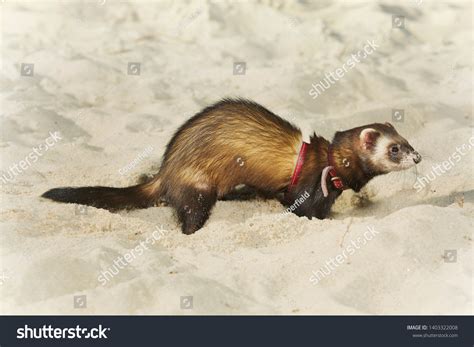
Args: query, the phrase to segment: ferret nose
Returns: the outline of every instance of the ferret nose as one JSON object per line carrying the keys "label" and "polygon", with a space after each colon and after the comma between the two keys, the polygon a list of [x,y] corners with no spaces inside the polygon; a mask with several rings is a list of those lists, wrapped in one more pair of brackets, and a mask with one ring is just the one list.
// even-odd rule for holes
{"label": "ferret nose", "polygon": [[414,157],[413,159],[416,165],[417,164],[420,162],[421,162],[422,158],[420,154],[418,152],[414,151],[413,153]]}

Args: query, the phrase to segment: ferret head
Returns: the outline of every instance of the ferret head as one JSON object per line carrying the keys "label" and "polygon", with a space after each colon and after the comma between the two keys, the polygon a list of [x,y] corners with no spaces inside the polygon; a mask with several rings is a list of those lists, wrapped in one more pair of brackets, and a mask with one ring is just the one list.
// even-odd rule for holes
{"label": "ferret head", "polygon": [[412,167],[421,161],[421,155],[410,145],[406,139],[399,135],[393,126],[389,122],[382,124],[377,123],[364,127],[360,128],[359,141],[360,150],[359,157],[365,162],[370,165],[373,170],[378,173],[385,173],[402,170]]}

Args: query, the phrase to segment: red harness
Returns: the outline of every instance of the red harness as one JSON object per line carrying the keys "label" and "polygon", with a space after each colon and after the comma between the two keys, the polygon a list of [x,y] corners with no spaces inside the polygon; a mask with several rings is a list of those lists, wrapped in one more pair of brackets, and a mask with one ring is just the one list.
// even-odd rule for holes
{"label": "red harness", "polygon": [[[328,150],[328,166],[325,167],[322,172],[321,182],[321,186],[323,191],[323,194],[326,198],[328,195],[327,183],[326,183],[328,173],[331,177],[331,181],[334,187],[337,189],[343,190],[346,189],[341,179],[337,174],[335,168],[333,164],[333,158],[332,154],[331,145],[329,145]],[[303,142],[299,153],[295,169],[291,178],[291,182],[288,188],[288,192],[292,190],[297,184],[305,161],[305,157],[309,143]]]}
{"label": "red harness", "polygon": [[288,190],[292,189],[297,183],[299,179],[305,159],[306,151],[307,153],[307,148],[309,144],[305,142],[302,142],[302,145],[300,150],[299,153],[295,168],[292,176],[290,186],[289,184]]}
{"label": "red harness", "polygon": [[[337,174],[335,168],[332,147],[330,144],[328,147],[328,154],[329,174],[331,177],[331,181],[333,184],[335,188],[343,190],[346,189],[341,179]],[[324,177],[324,181],[326,181],[325,178],[327,177]]]}

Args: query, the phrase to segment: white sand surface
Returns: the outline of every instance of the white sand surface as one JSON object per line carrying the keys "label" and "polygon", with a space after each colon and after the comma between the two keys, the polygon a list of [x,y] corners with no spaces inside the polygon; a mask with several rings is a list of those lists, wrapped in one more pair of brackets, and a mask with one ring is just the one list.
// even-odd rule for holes
{"label": "white sand surface", "polygon": [[[474,198],[473,151],[465,148],[460,160],[418,192],[413,186],[418,178],[431,173],[432,166],[450,159],[457,148],[472,140],[472,1],[274,1],[152,2],[92,1],[20,2],[7,0],[1,3],[1,174],[7,176],[11,166],[25,159],[53,132],[59,131],[62,138],[19,174],[1,184],[0,247],[0,313],[7,314],[473,314],[473,253],[472,242]],[[392,109],[404,109],[404,121],[392,123],[424,157],[417,169],[376,177],[360,195],[346,190],[336,204],[329,220],[310,220],[293,215],[281,216],[283,208],[277,201],[220,201],[203,229],[190,236],[182,235],[173,211],[167,206],[117,213],[42,200],[39,195],[52,187],[91,185],[126,186],[135,183],[142,174],[156,173],[165,145],[179,125],[202,108],[226,96],[252,98],[281,116],[330,138],[335,131],[374,122],[392,121]],[[312,86],[362,48],[368,40],[376,40],[380,47],[314,100],[308,93]],[[99,275],[159,229],[161,237],[127,264],[103,286]],[[359,247],[316,283],[309,278],[370,229],[376,231],[372,239]],[[405,16],[405,29],[392,28],[392,14]],[[246,62],[245,75],[233,75],[233,62]],[[127,75],[128,63],[140,63],[140,75]],[[86,307],[74,308],[74,297],[86,295]],[[34,64],[33,76],[28,75],[28,67],[21,64]],[[118,171],[129,165],[124,175]]]}

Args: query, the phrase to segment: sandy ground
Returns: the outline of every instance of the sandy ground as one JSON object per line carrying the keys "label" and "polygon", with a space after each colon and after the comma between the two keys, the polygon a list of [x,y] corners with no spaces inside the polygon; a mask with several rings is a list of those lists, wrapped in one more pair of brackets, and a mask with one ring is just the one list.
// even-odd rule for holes
{"label": "sandy ground", "polygon": [[[285,1],[237,2],[136,2],[100,1],[78,2],[19,2],[2,0],[1,73],[1,204],[0,311],[12,314],[473,314],[473,253],[472,242],[474,195],[472,136],[472,3],[468,1],[319,1],[305,3]],[[359,196],[346,190],[338,201],[330,218],[322,221],[281,215],[283,208],[277,201],[219,201],[205,227],[192,236],[182,235],[172,210],[166,206],[115,214],[108,211],[50,202],[38,197],[52,187],[91,185],[127,186],[158,169],[165,145],[179,125],[201,108],[229,95],[251,98],[289,120],[329,137],[337,130],[374,122],[392,121],[392,109],[405,112],[393,124],[425,158],[416,169],[375,178]],[[308,94],[311,86],[339,67],[369,40],[375,40],[379,47],[315,99]],[[435,174],[432,166],[451,160],[451,167]],[[234,62],[246,62],[245,74],[234,74]],[[413,185],[428,174],[431,181],[419,190]],[[123,267],[106,281],[101,273]],[[392,14],[404,16],[403,29],[399,17],[392,27]],[[45,151],[45,140],[56,132]],[[317,282],[312,275],[326,271]]]}

